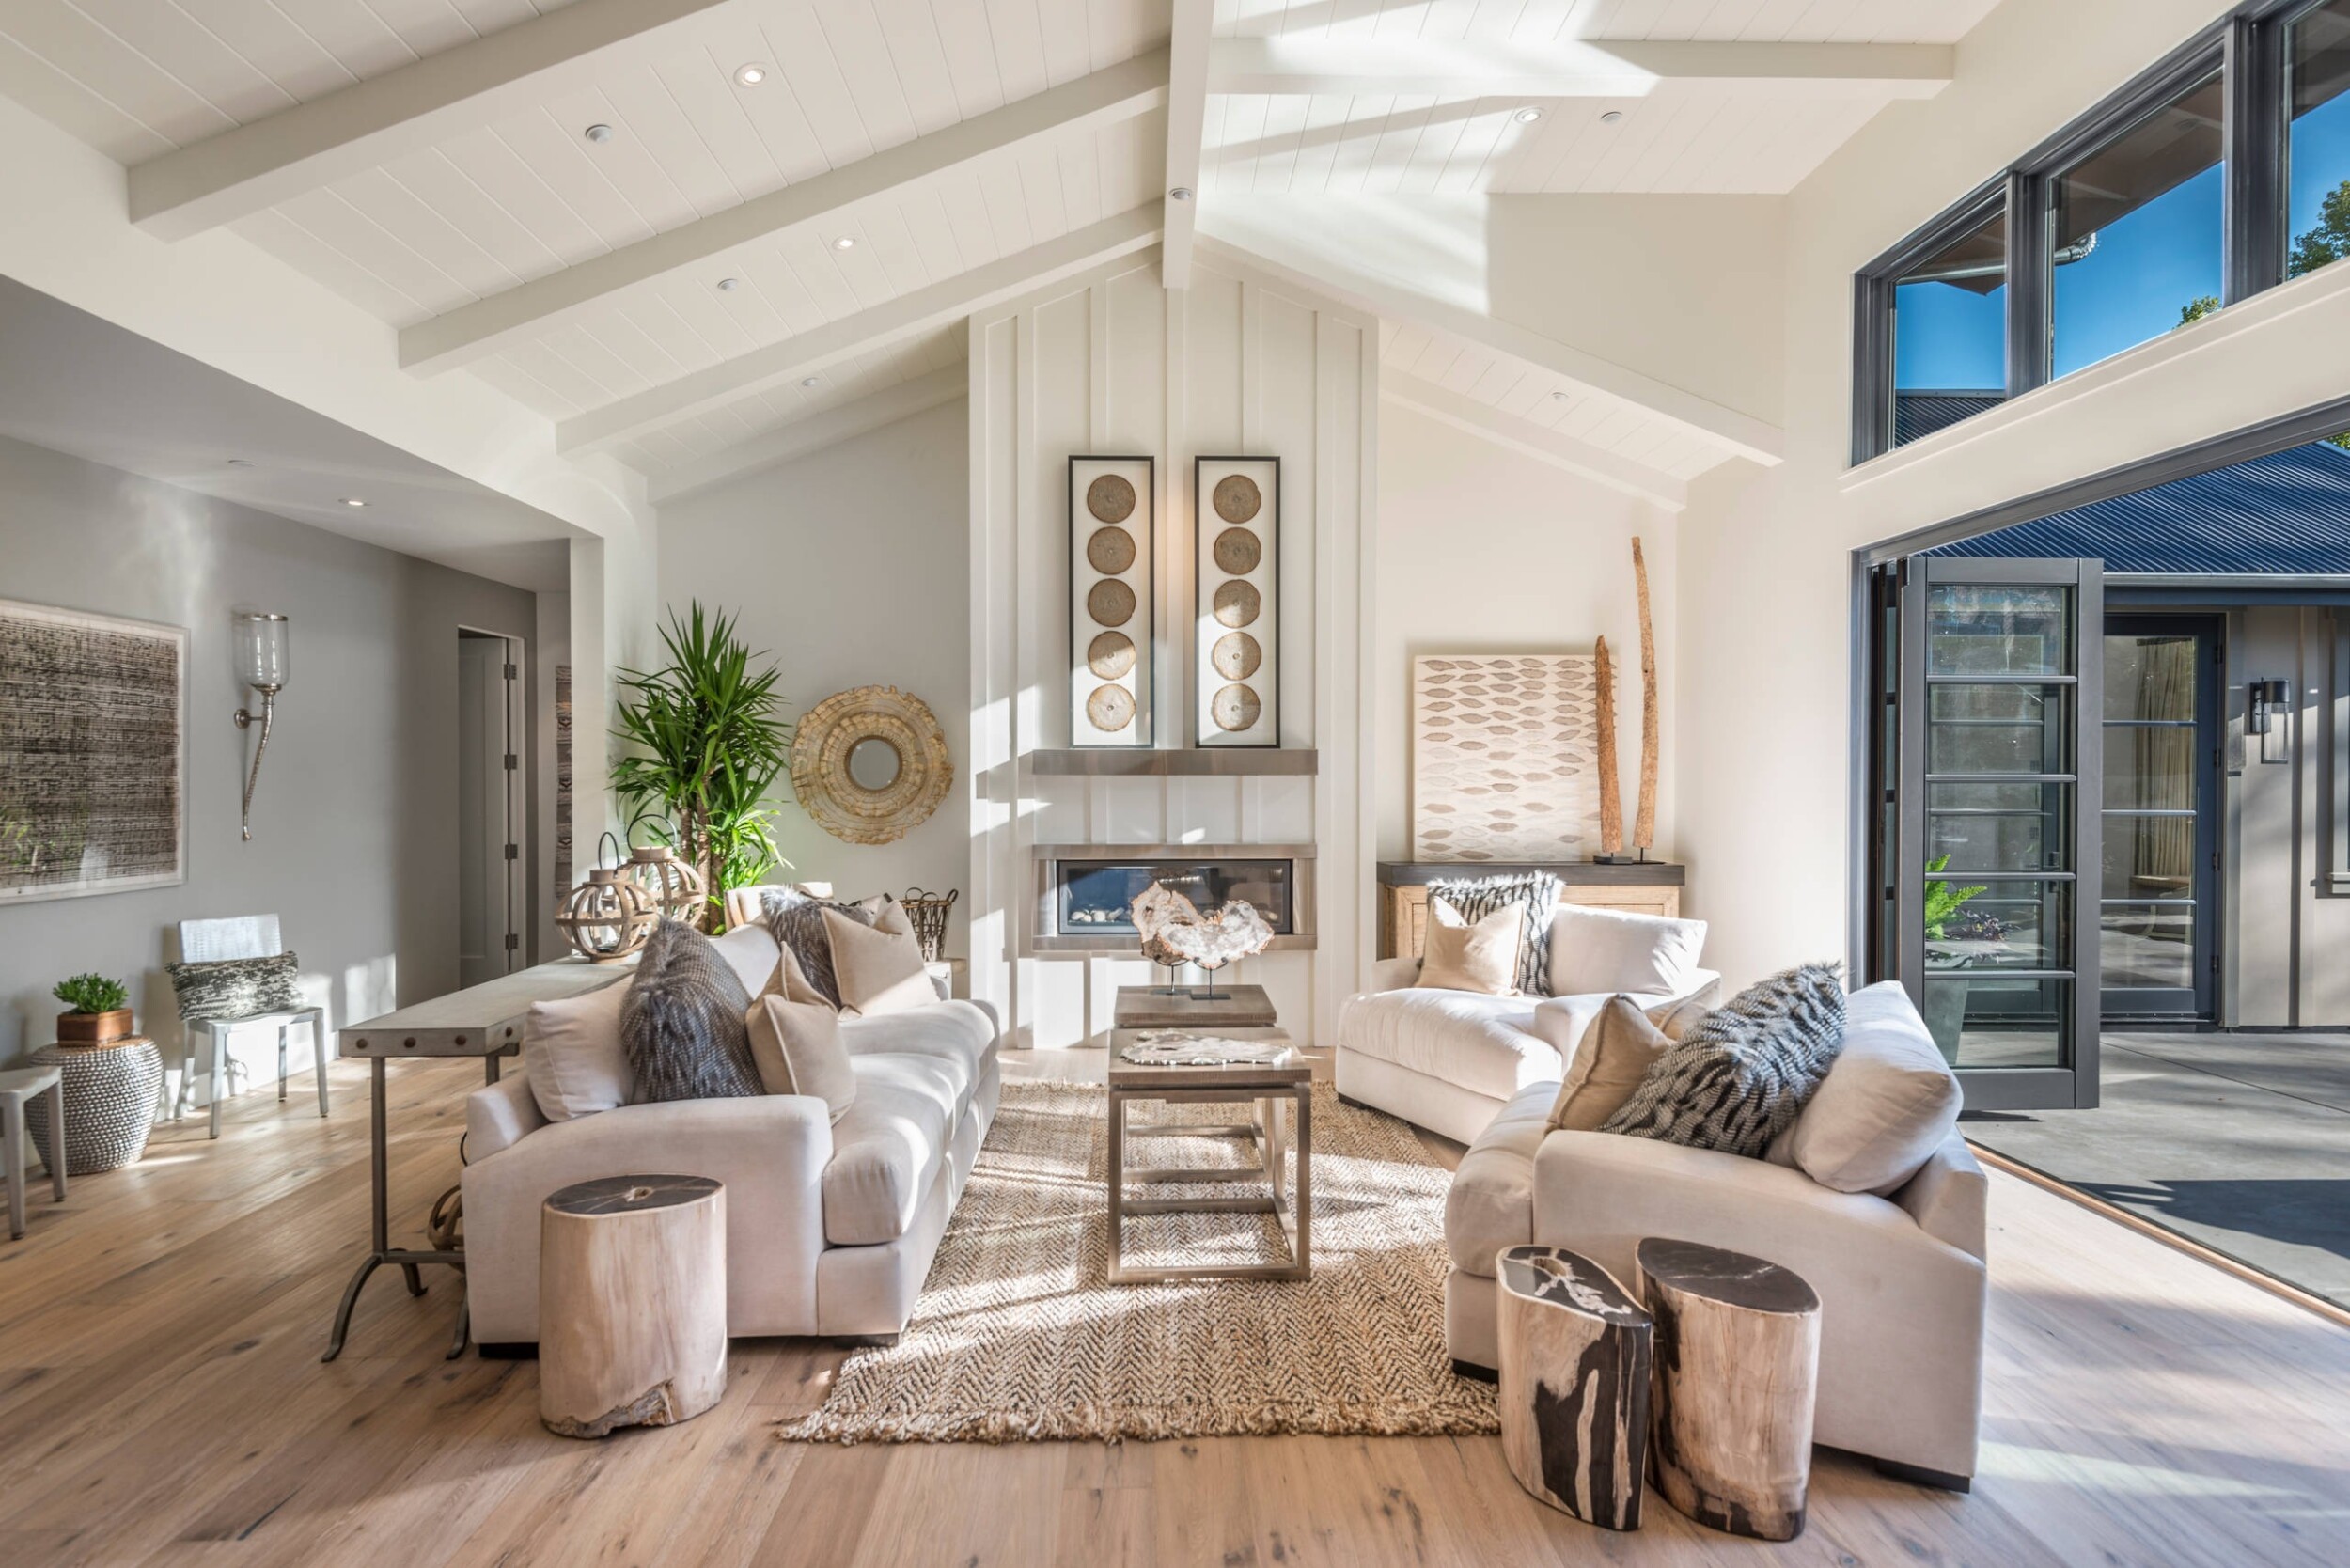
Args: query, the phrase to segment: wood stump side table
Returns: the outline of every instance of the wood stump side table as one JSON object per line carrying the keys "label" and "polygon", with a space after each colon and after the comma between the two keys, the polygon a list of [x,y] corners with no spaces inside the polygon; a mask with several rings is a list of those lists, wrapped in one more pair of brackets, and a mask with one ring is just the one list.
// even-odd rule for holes
{"label": "wood stump side table", "polygon": [[1696,1243],[1653,1238],[1640,1242],[1637,1252],[1643,1301],[1654,1324],[1652,1450],[1657,1487],[1676,1509],[1699,1522],[1736,1535],[1773,1541],[1791,1541],[1803,1531],[1807,1507],[1819,1351],[1820,1303],[1811,1287],[1795,1273],[1766,1261]]}
{"label": "wood stump side table", "polygon": [[1573,1251],[1543,1246],[1515,1246],[1499,1251],[1496,1268],[1499,1358],[1497,1397],[1505,1458],[1517,1482],[1537,1499],[1590,1524],[1617,1531],[1639,1529],[1648,1450],[1652,1323],[1650,1315],[1606,1270]]}
{"label": "wood stump side table", "polygon": [[540,1412],[543,1424],[560,1435],[599,1438],[622,1426],[676,1424],[710,1409],[723,1397],[728,1372],[725,1188],[714,1180],[680,1174],[603,1178],[562,1188],[546,1199],[542,1212],[540,1306]]}
{"label": "wood stump side table", "polygon": [[[90,1175],[138,1162],[146,1152],[164,1079],[161,1054],[151,1038],[127,1036],[94,1044],[51,1044],[32,1053],[35,1065],[59,1070],[65,1118],[65,1164],[71,1176]],[[53,1158],[46,1129],[36,1122],[32,1139],[45,1161]]]}

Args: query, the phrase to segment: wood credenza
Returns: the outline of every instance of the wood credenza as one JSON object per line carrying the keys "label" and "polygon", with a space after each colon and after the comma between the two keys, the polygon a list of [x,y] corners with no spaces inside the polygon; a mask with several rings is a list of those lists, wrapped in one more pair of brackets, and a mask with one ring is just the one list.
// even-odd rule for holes
{"label": "wood credenza", "polygon": [[1428,885],[1435,881],[1546,871],[1559,878],[1561,901],[1577,904],[1678,917],[1686,868],[1659,862],[1616,864],[1580,863],[1465,864],[1379,862],[1379,958],[1420,955],[1427,918]]}

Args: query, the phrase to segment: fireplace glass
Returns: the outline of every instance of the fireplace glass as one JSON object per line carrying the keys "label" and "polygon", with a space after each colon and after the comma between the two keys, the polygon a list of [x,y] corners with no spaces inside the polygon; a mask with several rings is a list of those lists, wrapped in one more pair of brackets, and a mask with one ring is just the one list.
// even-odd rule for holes
{"label": "fireplace glass", "polygon": [[1247,902],[1261,914],[1277,935],[1294,934],[1292,860],[1268,858],[1201,860],[1063,860],[1058,862],[1057,934],[1074,936],[1137,934],[1130,914],[1133,900],[1156,881],[1185,896],[1206,914],[1233,898]]}

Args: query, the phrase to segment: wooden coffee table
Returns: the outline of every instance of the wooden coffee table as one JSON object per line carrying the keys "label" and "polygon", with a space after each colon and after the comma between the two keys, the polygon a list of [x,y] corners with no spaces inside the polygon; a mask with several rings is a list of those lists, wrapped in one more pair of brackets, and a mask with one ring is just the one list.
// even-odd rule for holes
{"label": "wooden coffee table", "polygon": [[[1109,1281],[1130,1283],[1223,1278],[1305,1280],[1311,1275],[1311,1068],[1292,1049],[1277,1063],[1204,1066],[1141,1065],[1124,1060],[1120,1053],[1141,1031],[1112,1031],[1108,1113]],[[1123,1257],[1123,1227],[1127,1215],[1170,1213],[1269,1213],[1275,1215],[1290,1252],[1286,1260],[1268,1263],[1166,1266],[1129,1264]],[[1253,1149],[1257,1164],[1234,1168],[1165,1167],[1126,1169],[1127,1105],[1136,1100],[1249,1106],[1247,1121],[1152,1129],[1152,1135],[1239,1140]],[[1142,1186],[1201,1184],[1262,1186],[1267,1190],[1202,1197],[1127,1195],[1129,1182]],[[1288,1041],[1278,1029],[1216,1030],[1217,1038]],[[1293,1145],[1296,1160],[1294,1199],[1287,1191],[1287,1155]]]}

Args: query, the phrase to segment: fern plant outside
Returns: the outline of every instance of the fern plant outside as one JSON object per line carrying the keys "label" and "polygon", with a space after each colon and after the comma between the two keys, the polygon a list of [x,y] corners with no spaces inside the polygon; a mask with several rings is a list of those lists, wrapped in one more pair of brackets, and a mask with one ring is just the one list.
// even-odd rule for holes
{"label": "fern plant outside", "polygon": [[697,600],[682,619],[673,609],[662,635],[669,662],[655,671],[620,670],[616,679],[622,694],[615,734],[628,748],[611,766],[612,785],[634,821],[650,820],[659,839],[700,871],[710,897],[697,926],[713,933],[722,924],[724,889],[754,884],[780,856],[771,830],[778,810],[767,798],[786,770],[792,730],[781,717],[776,668],[752,669],[755,655],[737,633],[733,617],[706,610]]}

